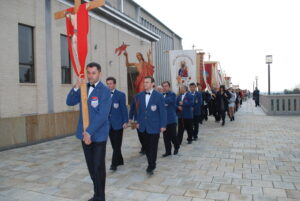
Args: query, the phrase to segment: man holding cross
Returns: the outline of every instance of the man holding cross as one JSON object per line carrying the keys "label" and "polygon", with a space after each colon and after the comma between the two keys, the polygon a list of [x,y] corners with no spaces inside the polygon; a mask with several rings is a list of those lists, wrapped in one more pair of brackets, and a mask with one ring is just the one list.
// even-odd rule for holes
{"label": "man holding cross", "polygon": [[[90,124],[84,132],[82,116],[80,115],[77,128],[76,137],[82,141],[82,145],[89,173],[94,185],[94,196],[89,201],[105,201],[105,190],[106,170],[105,165],[106,143],[109,133],[110,124],[108,119],[112,100],[110,90],[100,81],[101,75],[101,68],[99,64],[93,62],[87,65],[86,69],[87,71],[88,82],[86,85],[88,93],[88,105]],[[74,87],[68,94],[66,103],[70,106],[80,104],[80,114],[82,113],[80,85],[86,81],[79,79]]]}
{"label": "man holding cross", "polygon": [[76,137],[82,141],[82,145],[89,172],[94,185],[94,196],[89,201],[105,201],[105,182],[106,176],[105,165],[106,143],[108,136],[110,126],[108,117],[109,115],[111,103],[111,97],[110,90],[100,81],[101,73],[101,66],[97,63],[89,63],[86,68],[88,80],[87,84],[85,80],[85,67],[86,57],[88,53],[88,42],[89,18],[88,11],[101,6],[105,5],[105,0],[96,0],[81,4],[81,0],[75,0],[75,6],[55,13],[53,18],[58,19],[65,18],[68,38],[68,46],[72,65],[79,79],[74,87],[69,93],[67,99],[67,105],[72,106],[80,104],[80,116],[77,128]]}

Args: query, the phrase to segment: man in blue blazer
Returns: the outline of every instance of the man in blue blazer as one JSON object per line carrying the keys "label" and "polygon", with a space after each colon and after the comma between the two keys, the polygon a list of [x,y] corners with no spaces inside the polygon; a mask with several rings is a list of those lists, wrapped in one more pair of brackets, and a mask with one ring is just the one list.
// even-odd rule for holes
{"label": "man in blue blazer", "polygon": [[[129,122],[132,123],[136,123],[136,111],[138,107],[138,105],[136,105],[136,96],[133,96],[132,101],[130,106],[129,117]],[[139,153],[143,155],[146,153],[145,145],[144,141],[145,141],[143,137],[144,137],[143,133],[141,132],[137,129],[136,129],[137,131],[139,140],[141,144],[141,148]],[[137,104],[139,104],[138,102]]]}
{"label": "man in blue blazer", "polygon": [[122,155],[121,149],[123,136],[123,129],[126,129],[128,126],[128,110],[126,104],[126,94],[116,89],[116,79],[113,77],[109,77],[106,79],[106,83],[109,89],[111,90],[112,104],[109,117],[110,123],[110,130],[109,135],[113,151],[112,160],[110,170],[115,171],[117,170],[117,166],[122,165],[124,165],[124,161]]}
{"label": "man in blue blazer", "polygon": [[160,133],[166,131],[167,118],[167,114],[165,106],[164,98],[162,94],[153,89],[155,82],[153,77],[149,76],[144,78],[144,89],[146,90],[136,95],[136,104],[139,103],[137,109],[136,113],[137,125],[139,132],[143,133],[146,151],[146,154],[148,161],[147,173],[151,175],[156,167],[157,152]]}
{"label": "man in blue blazer", "polygon": [[177,122],[176,109],[177,111],[176,102],[176,94],[170,90],[170,81],[166,81],[162,83],[164,100],[165,100],[165,105],[167,112],[167,125],[166,130],[163,134],[165,147],[166,152],[161,156],[166,157],[170,155],[171,155],[172,146],[171,142],[173,143],[174,149],[174,155],[178,154],[179,146],[177,135],[176,126],[177,128]]}
{"label": "man in blue blazer", "polygon": [[178,140],[180,145],[181,145],[183,137],[184,132],[186,129],[188,136],[187,140],[189,145],[190,143],[191,145],[193,138],[193,113],[194,97],[188,91],[188,87],[184,85],[180,87],[180,94],[177,98],[176,103],[177,107],[178,125]]}
{"label": "man in blue blazer", "polygon": [[98,63],[92,62],[86,66],[87,71],[88,83],[87,85],[88,89],[88,99],[89,121],[89,125],[85,132],[83,132],[83,126],[81,106],[81,98],[79,86],[87,81],[79,79],[74,87],[68,94],[66,102],[68,106],[72,106],[80,104],[80,117],[78,123],[76,135],[78,139],[82,140],[82,145],[89,173],[93,182],[94,186],[94,196],[89,201],[105,201],[105,184],[106,174],[105,165],[106,143],[108,137],[110,124],[109,123],[109,115],[111,104],[111,97],[110,90],[100,81],[101,75],[101,67]]}
{"label": "man in blue blazer", "polygon": [[201,110],[203,102],[202,97],[202,92],[200,92],[196,91],[196,87],[197,87],[195,83],[191,83],[189,86],[190,88],[190,92],[194,97],[193,114],[193,139],[196,141],[198,138],[199,127],[201,116]]}

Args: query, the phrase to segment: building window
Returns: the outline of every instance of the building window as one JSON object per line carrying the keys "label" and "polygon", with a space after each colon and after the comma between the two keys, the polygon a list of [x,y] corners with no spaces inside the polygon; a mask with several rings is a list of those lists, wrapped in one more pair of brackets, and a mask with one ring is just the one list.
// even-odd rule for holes
{"label": "building window", "polygon": [[63,35],[60,36],[61,56],[61,80],[62,84],[71,84],[71,64],[70,57],[68,49],[68,45],[67,36]]}
{"label": "building window", "polygon": [[34,54],[33,33],[33,27],[32,27],[25,25],[19,24],[18,26],[18,30],[19,50],[19,82],[22,83],[35,83],[34,61]]}

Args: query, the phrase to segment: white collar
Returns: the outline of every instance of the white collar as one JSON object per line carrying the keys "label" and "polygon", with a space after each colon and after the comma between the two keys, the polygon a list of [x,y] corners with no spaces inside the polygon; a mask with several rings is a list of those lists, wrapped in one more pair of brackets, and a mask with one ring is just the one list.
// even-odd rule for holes
{"label": "white collar", "polygon": [[[98,84],[99,84],[100,80],[93,85],[95,85],[95,89]],[[91,84],[91,83],[90,82],[90,84]]]}
{"label": "white collar", "polygon": [[151,95],[154,89],[149,90],[151,91],[146,91],[146,92],[151,94],[149,95]]}

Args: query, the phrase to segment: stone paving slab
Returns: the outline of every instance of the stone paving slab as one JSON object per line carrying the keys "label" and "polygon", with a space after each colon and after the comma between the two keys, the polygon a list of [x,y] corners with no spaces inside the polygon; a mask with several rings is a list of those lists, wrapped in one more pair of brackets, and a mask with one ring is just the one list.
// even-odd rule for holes
{"label": "stone paving slab", "polygon": [[[285,201],[300,201],[300,116],[266,116],[261,109],[253,107],[253,102],[249,100],[243,104],[236,116],[236,121],[227,123],[224,127],[214,122],[212,117],[200,127],[200,139],[191,145],[184,143],[181,148],[178,155],[165,158],[160,157],[164,152],[163,140],[161,135],[159,146],[157,168],[153,176],[147,176],[145,170],[147,166],[146,157],[139,154],[140,145],[135,131],[128,129],[125,132],[123,147],[123,153],[125,164],[114,173],[108,170],[110,164],[112,149],[109,141],[107,148],[107,178],[106,193],[108,201],[186,201],[218,201],[222,200],[231,201],[262,201],[266,200]],[[92,194],[92,183],[89,177],[84,159],[80,142],[73,137],[66,138],[26,147],[0,152],[0,201],[87,201]]]}

